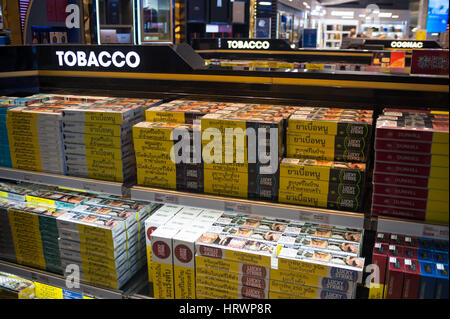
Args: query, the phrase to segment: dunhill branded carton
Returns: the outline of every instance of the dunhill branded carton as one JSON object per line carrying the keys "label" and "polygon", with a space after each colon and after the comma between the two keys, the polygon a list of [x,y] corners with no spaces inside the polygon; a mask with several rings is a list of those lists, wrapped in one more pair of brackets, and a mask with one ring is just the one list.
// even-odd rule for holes
{"label": "dunhill branded carton", "polygon": [[384,243],[376,242],[374,248],[372,255],[372,263],[378,266],[379,270],[379,283],[371,282],[370,284],[369,299],[384,299],[384,294],[386,275],[386,270],[389,250],[388,252],[388,244]]}
{"label": "dunhill branded carton", "polygon": [[389,256],[386,276],[385,299],[401,299],[404,279],[404,275],[405,269],[404,259],[400,257]]}

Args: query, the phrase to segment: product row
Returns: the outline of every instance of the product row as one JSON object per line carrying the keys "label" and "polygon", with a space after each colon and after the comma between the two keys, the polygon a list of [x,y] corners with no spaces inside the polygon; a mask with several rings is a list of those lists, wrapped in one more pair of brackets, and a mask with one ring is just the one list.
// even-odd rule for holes
{"label": "product row", "polygon": [[371,283],[371,287],[369,297],[375,299],[448,299],[449,293],[448,252],[449,245],[448,241],[430,239],[413,237],[396,234],[377,233],[372,256],[372,264],[378,266],[379,276],[378,286],[375,286],[375,282]]}
{"label": "product row", "polygon": [[178,99],[171,101],[119,98],[48,95],[41,94],[27,98],[6,98],[1,101],[1,165],[15,168],[120,182],[137,180],[138,185],[192,192],[253,199],[356,212],[363,211],[372,172],[367,170],[371,156],[373,136],[375,140],[375,158],[374,187],[372,211],[374,215],[386,215],[448,224],[448,112],[421,111],[386,109],[374,122],[372,110],[349,109],[200,101]]}

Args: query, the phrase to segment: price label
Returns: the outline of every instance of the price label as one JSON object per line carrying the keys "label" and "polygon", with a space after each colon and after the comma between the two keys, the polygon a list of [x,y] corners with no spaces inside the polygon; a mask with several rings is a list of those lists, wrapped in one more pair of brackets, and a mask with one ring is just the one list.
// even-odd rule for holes
{"label": "price label", "polygon": [[250,214],[252,213],[252,206],[249,204],[244,203],[228,202],[225,201],[224,204],[224,210],[226,211],[230,211],[243,213]]}
{"label": "price label", "polygon": [[449,232],[448,227],[446,227],[442,226],[442,227],[430,225],[424,225],[423,228],[422,235],[425,237],[432,237],[444,239],[448,239],[449,236]]}
{"label": "price label", "polygon": [[63,290],[60,288],[55,287],[37,282],[35,284],[35,289],[36,297],[42,299],[63,299]]}
{"label": "price label", "polygon": [[305,66],[306,69],[309,70],[322,70],[324,69],[324,65],[322,64],[308,64],[308,62]]}
{"label": "price label", "polygon": [[305,221],[309,221],[313,223],[325,224],[329,224],[329,216],[325,214],[321,214],[310,212],[305,212],[301,211],[300,213],[299,211],[299,215],[298,219],[301,220]]}
{"label": "price label", "polygon": [[26,181],[34,181],[33,176],[32,174],[24,174],[23,176],[23,180]]}
{"label": "price label", "polygon": [[101,189],[99,189],[98,185],[94,183],[90,183],[84,182],[80,185],[83,187],[80,187],[84,190],[90,191],[94,191],[101,192]]}
{"label": "price label", "polygon": [[155,202],[166,203],[179,205],[179,197],[175,195],[166,194],[156,193],[155,196]]}

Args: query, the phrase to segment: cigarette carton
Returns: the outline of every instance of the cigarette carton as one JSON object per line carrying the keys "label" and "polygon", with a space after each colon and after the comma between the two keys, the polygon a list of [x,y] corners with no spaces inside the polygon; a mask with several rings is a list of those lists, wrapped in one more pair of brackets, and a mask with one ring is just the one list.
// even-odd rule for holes
{"label": "cigarette carton", "polygon": [[388,265],[386,277],[385,299],[400,299],[402,295],[403,284],[404,278],[405,268],[404,259],[400,257],[396,257],[390,256],[388,261]]}
{"label": "cigarette carton", "polygon": [[83,156],[87,158],[103,158],[107,157],[113,160],[122,160],[127,157],[134,154],[133,144],[130,143],[125,145],[122,145],[121,148],[117,148],[99,147],[89,148],[84,145],[79,144],[75,144],[65,143],[64,148],[65,153],[67,156],[74,155],[79,155]]}
{"label": "cigarette carton", "polygon": [[330,294],[332,295],[335,294],[340,297],[337,299],[351,299],[353,293],[346,293],[326,290],[314,287],[304,286],[294,284],[290,283],[273,280],[270,280],[270,292],[277,292],[281,293],[292,294],[298,296],[298,299],[328,299]]}
{"label": "cigarette carton", "polygon": [[131,133],[119,136],[106,136],[87,134],[78,133],[64,132],[63,134],[64,144],[79,144],[84,145],[89,148],[103,147],[110,148],[121,148],[122,145],[126,145],[132,143],[132,137]]}
{"label": "cigarette carton", "polygon": [[256,299],[268,299],[268,292],[260,289],[246,286],[239,286],[235,289],[225,289],[228,288],[234,288],[223,284],[218,287],[212,287],[208,285],[196,283],[196,292],[197,296],[208,295],[206,296],[211,296],[217,299],[241,299],[245,298]]}
{"label": "cigarette carton", "polygon": [[419,299],[435,299],[436,283],[436,265],[433,263],[425,261],[419,261],[420,265],[421,277],[419,293]]}
{"label": "cigarette carton", "polygon": [[364,264],[364,258],[338,255],[318,251],[300,250],[282,247],[278,255],[278,268],[281,269],[306,273],[320,275],[318,276],[350,280],[357,282],[361,282],[362,278],[362,271]]}
{"label": "cigarette carton", "polygon": [[433,251],[438,252],[448,253],[449,246],[449,242],[444,240],[440,240],[434,239],[433,242]]}
{"label": "cigarette carton", "polygon": [[375,150],[382,150],[400,152],[406,152],[416,154],[447,155],[448,157],[449,152],[448,148],[448,144],[433,144],[417,142],[389,140],[381,139],[377,138],[375,142]]}
{"label": "cigarette carton", "polygon": [[432,189],[411,187],[403,187],[399,185],[394,185],[374,184],[374,193],[381,195],[389,195],[407,198],[413,198],[426,200],[433,201],[448,201],[448,197],[449,192],[445,190]]}
{"label": "cigarette carton", "polygon": [[448,299],[449,293],[448,294],[449,288],[449,279],[448,268],[448,264],[437,263],[436,266],[436,279],[435,298],[438,299]]}
{"label": "cigarette carton", "polygon": [[290,158],[300,158],[313,159],[327,161],[337,161],[342,162],[346,161],[351,162],[366,162],[368,159],[368,153],[364,150],[346,150],[324,149],[308,146],[287,144],[286,156]]}
{"label": "cigarette carton", "polygon": [[[372,263],[378,267],[379,271],[379,282],[371,282],[370,284],[369,299],[383,299],[386,280],[386,272],[388,257],[388,244],[384,243],[376,242],[374,248],[372,255]],[[374,276],[374,280],[376,279]]]}
{"label": "cigarette carton", "polygon": [[304,298],[299,295],[283,293],[275,292],[269,292],[269,299],[320,299],[347,299],[346,297],[347,295],[341,293],[322,290],[316,297],[308,298]]}
{"label": "cigarette carton", "polygon": [[217,272],[231,274],[241,274],[245,276],[256,277],[261,278],[267,280],[270,278],[271,268],[252,264],[243,263],[232,261],[200,256],[197,251],[195,258],[196,265],[196,269],[201,269],[205,272],[206,271]]}
{"label": "cigarette carton", "polygon": [[437,178],[441,178],[444,176],[448,176],[449,172],[449,167],[422,166],[416,165],[407,165],[403,164],[386,162],[376,161],[375,164],[375,171],[382,173],[389,173],[399,175],[416,176]]}
{"label": "cigarette carton", "polygon": [[290,271],[279,269],[272,269],[270,275],[270,280],[281,282],[289,283],[301,286],[306,286],[320,288],[325,290],[340,291],[338,292],[350,293],[357,287],[355,282],[342,279],[329,278],[316,275]]}
{"label": "cigarette carton", "polygon": [[83,109],[83,108],[76,109],[74,108],[62,111],[62,117],[64,121],[95,123],[110,124],[120,125],[129,123],[138,118],[143,116],[144,111],[142,106],[134,105],[130,104],[121,106],[117,105],[111,105],[103,104],[105,105],[91,106]]}
{"label": "cigarette carton", "polygon": [[431,167],[444,167],[448,168],[449,166],[448,156],[440,155],[423,154],[419,154],[399,152],[386,151],[382,150],[377,150],[375,153],[375,162],[386,162],[402,164],[411,165],[419,165]]}
{"label": "cigarette carton", "polygon": [[361,210],[362,204],[360,200],[349,197],[343,196],[334,201],[329,201],[326,199],[322,198],[312,195],[303,193],[287,192],[280,190],[279,193],[279,201],[282,203],[289,203],[301,205],[305,206],[320,207],[331,209],[343,210],[348,211],[353,211],[357,212]]}
{"label": "cigarette carton", "polygon": [[418,299],[419,294],[420,282],[421,278],[420,265],[419,261],[417,259],[413,259],[405,258],[404,260],[405,266],[405,270],[403,286],[402,293],[402,299]]}
{"label": "cigarette carton", "polygon": [[435,263],[448,264],[449,258],[448,260],[448,255],[447,253],[443,253],[438,251],[433,251],[433,260]]}
{"label": "cigarette carton", "polygon": [[326,181],[332,183],[363,184],[365,179],[365,174],[366,164],[337,162],[333,162],[312,160],[284,158],[280,164],[280,179],[287,178],[310,179],[321,181]]}
{"label": "cigarette carton", "polygon": [[103,124],[99,123],[95,123],[75,122],[63,120],[62,125],[64,132],[68,132],[77,133],[97,135],[112,136],[119,136],[123,135],[130,134],[132,128],[131,124],[125,125]]}
{"label": "cigarette carton", "polygon": [[200,284],[207,284],[216,285],[213,283],[218,282],[227,283],[236,287],[241,286],[245,286],[252,287],[268,291],[269,287],[269,279],[259,277],[255,277],[241,274],[237,273],[229,273],[223,272],[219,270],[196,267],[195,271],[196,273],[196,282]]}

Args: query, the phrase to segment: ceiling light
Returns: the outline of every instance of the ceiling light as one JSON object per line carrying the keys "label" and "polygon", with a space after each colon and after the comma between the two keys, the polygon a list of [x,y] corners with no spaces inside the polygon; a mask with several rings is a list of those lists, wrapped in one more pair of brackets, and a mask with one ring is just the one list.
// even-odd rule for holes
{"label": "ceiling light", "polygon": [[395,18],[399,18],[399,15],[392,15],[392,18],[397,19]]}
{"label": "ceiling light", "polygon": [[390,12],[381,12],[377,15],[380,17],[388,18],[392,16],[392,13]]}
{"label": "ceiling light", "polygon": [[341,18],[346,19],[353,19],[353,16],[344,16]]}
{"label": "ceiling light", "polygon": [[265,1],[257,3],[262,6],[269,6],[273,4],[270,2]]}
{"label": "ceiling light", "polygon": [[359,17],[366,17],[366,15],[364,14],[359,14]]}

